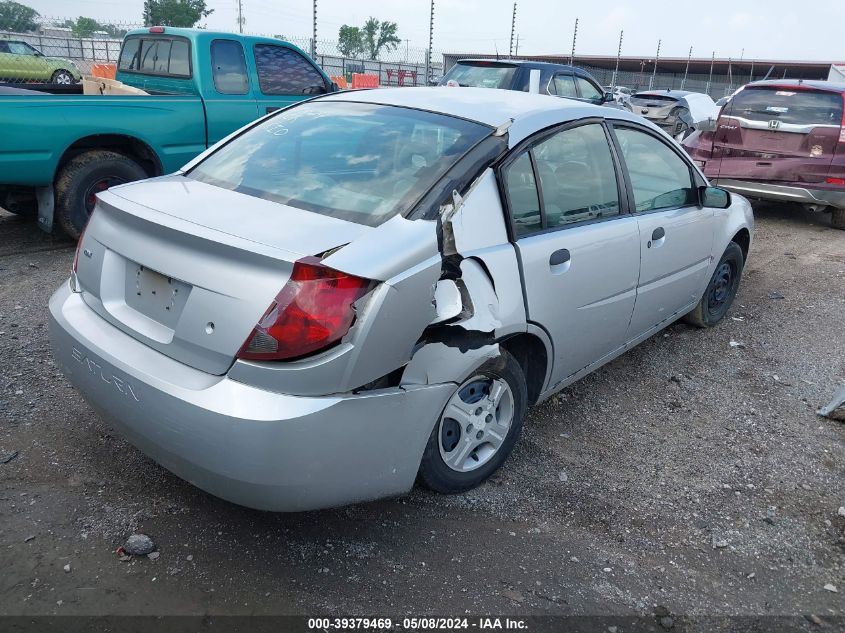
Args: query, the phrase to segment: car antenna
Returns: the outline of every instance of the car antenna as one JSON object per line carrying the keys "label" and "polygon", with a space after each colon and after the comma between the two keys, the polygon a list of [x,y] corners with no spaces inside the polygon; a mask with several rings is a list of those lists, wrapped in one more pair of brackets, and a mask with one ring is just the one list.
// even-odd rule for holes
{"label": "car antenna", "polygon": [[499,61],[499,55],[496,42],[494,40],[494,46],[496,58],[497,61]]}

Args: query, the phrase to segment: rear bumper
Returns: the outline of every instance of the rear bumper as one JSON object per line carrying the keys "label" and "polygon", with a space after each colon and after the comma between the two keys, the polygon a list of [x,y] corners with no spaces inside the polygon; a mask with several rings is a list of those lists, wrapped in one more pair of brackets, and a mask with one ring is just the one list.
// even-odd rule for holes
{"label": "rear bumper", "polygon": [[751,198],[806,204],[813,204],[845,208],[845,190],[812,189],[794,185],[785,185],[721,178],[712,180],[715,185]]}
{"label": "rear bumper", "polygon": [[242,505],[271,511],[300,511],[341,505],[404,493],[413,486],[427,438],[455,385],[448,384],[379,390],[355,395],[303,397],[274,393],[192,369],[141,344],[100,318],[65,283],[50,299],[50,337],[55,358],[70,381],[79,389],[89,403],[134,445],[176,475],[217,496]]}

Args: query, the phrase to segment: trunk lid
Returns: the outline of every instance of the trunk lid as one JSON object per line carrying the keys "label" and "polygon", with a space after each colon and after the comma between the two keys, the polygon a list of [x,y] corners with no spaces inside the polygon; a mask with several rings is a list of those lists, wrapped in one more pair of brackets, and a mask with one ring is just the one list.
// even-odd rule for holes
{"label": "trunk lid", "polygon": [[843,98],[839,93],[802,87],[768,85],[747,87],[735,95],[723,109],[714,135],[713,156],[718,177],[793,183],[824,183],[839,143],[843,118]]}
{"label": "trunk lid", "polygon": [[305,256],[316,255],[345,244],[370,231],[369,227],[252,197],[179,176],[172,176],[121,186],[102,194],[80,246],[77,277],[85,302],[102,317],[131,336],[166,355],[198,369],[218,375],[227,372],[241,346],[290,276],[294,261]]}

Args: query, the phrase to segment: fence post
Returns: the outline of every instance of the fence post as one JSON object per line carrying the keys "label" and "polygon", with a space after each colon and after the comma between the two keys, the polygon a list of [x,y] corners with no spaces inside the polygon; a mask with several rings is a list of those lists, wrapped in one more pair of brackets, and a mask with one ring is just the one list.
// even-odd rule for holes
{"label": "fence post", "polygon": [[425,63],[425,81],[424,85],[427,86],[430,84],[431,70],[431,60],[430,49],[425,49],[426,58]]}

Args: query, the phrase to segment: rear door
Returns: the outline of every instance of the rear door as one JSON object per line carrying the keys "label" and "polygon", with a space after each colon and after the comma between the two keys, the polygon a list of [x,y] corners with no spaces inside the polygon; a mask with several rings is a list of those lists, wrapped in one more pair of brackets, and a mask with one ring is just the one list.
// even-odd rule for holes
{"label": "rear door", "polygon": [[636,301],[628,339],[634,339],[667,320],[674,317],[698,301],[704,289],[712,248],[714,229],[714,210],[700,206],[697,185],[692,168],[677,147],[650,130],[630,124],[614,123],[614,130],[624,162],[639,232],[641,261]]}
{"label": "rear door", "polygon": [[640,254],[637,221],[626,212],[615,163],[603,124],[593,119],[546,133],[509,160],[500,173],[506,194],[513,235],[522,270],[528,319],[542,327],[549,333],[554,349],[552,380],[557,383],[600,360],[623,345],[634,305]]}
{"label": "rear door", "polygon": [[734,96],[722,110],[714,137],[714,159],[718,160],[716,177],[791,183],[817,183],[825,180],[838,145],[843,118],[843,98],[841,94],[802,87],[768,85],[747,87]]}
{"label": "rear door", "polygon": [[210,44],[211,84],[206,92],[205,104],[206,112],[208,144],[212,145],[243,125],[258,118],[258,106],[254,97],[247,66],[243,45],[240,41],[232,39],[214,39]]}
{"label": "rear door", "polygon": [[254,59],[255,77],[258,87],[256,92],[258,115],[262,116],[268,113],[281,109],[304,99],[328,92],[329,86],[323,76],[312,62],[293,48],[281,45],[260,43],[253,46],[252,53]]}

